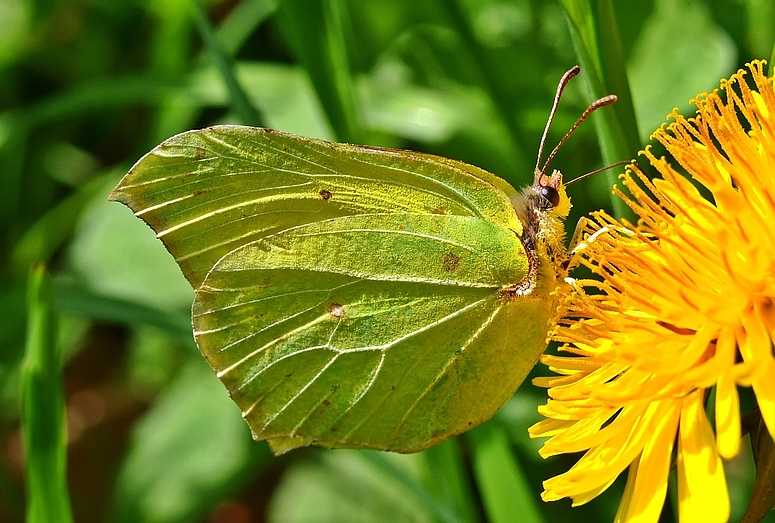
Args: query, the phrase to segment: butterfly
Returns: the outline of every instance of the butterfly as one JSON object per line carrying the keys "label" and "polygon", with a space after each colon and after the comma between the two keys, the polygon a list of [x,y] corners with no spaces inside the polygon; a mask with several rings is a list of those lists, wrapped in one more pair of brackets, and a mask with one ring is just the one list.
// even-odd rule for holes
{"label": "butterfly", "polygon": [[[564,223],[571,206],[559,171],[545,174],[554,150],[539,168],[546,136],[564,86],[580,71],[576,66],[562,77],[541,143],[534,183],[519,192],[495,175],[463,162],[416,152],[332,143],[267,129],[227,125],[185,132],[163,142],[136,163],[108,197],[125,204],[152,227],[197,293],[191,310],[195,341],[241,410],[256,440],[267,440],[275,454],[309,444],[412,452],[421,450],[488,420],[513,394],[543,351],[557,299],[553,292],[567,269]],[[610,96],[591,105],[560,143],[595,109],[612,102]]]}

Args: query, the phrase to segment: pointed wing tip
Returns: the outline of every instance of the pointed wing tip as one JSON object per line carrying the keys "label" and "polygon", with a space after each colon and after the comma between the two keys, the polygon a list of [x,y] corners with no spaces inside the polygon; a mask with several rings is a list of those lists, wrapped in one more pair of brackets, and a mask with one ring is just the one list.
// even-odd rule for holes
{"label": "pointed wing tip", "polygon": [[[138,206],[139,202],[136,195],[134,197],[131,193],[123,184],[124,180],[122,179],[110,192],[107,197],[107,201],[120,203],[126,206],[136,214],[139,209]],[[147,224],[147,220],[145,220]]]}
{"label": "pointed wing tip", "polygon": [[126,197],[121,188],[118,184],[114,189],[112,189],[107,198],[108,201],[113,201],[121,203],[127,205]]}

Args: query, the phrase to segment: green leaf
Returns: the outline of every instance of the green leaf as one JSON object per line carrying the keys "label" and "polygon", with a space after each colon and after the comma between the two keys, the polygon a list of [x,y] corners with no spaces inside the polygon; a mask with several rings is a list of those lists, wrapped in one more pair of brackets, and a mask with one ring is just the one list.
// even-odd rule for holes
{"label": "green leaf", "polygon": [[135,425],[130,444],[115,487],[115,506],[112,520],[118,522],[175,522],[194,519],[245,483],[257,470],[269,455],[265,446],[253,443],[231,404],[222,392],[222,387],[200,359],[189,361],[181,370],[177,378],[157,399],[151,408]]}
{"label": "green leaf", "polygon": [[233,56],[256,30],[264,20],[274,13],[277,7],[278,0],[244,0],[232,8],[217,29],[216,38],[222,45],[223,51],[229,56]]}
{"label": "green leaf", "polygon": [[506,432],[497,422],[491,422],[482,425],[469,433],[467,438],[471,441],[474,471],[487,514],[489,523],[506,523],[517,521],[528,523],[543,523],[544,519],[537,498],[537,493],[532,491],[531,486],[516,459],[510,446]]}
{"label": "green leaf", "polygon": [[772,50],[768,65],[768,76],[773,76],[775,73],[775,45],[774,43]]}
{"label": "green leaf", "polygon": [[[110,182],[98,191],[96,200],[84,210],[81,222],[70,245],[67,258],[69,272],[92,294],[121,301],[128,301],[155,309],[175,309],[182,311],[188,308],[193,296],[192,291],[178,268],[155,238],[153,232],[136,219],[125,209],[111,204],[105,198],[108,188],[114,182]],[[140,263],[146,268],[142,271],[136,270]]]}
{"label": "green leaf", "polygon": [[357,143],[363,142],[363,134],[344,35],[347,18],[346,5],[342,0],[279,0],[278,20],[289,45],[307,71],[338,140]]}
{"label": "green leaf", "polygon": [[22,389],[22,426],[24,447],[27,496],[27,522],[32,523],[66,523],[72,521],[66,478],[66,449],[65,404],[61,381],[61,357],[57,342],[57,325],[52,301],[50,281],[43,265],[33,266],[28,283],[28,319],[26,355],[23,364]]}
{"label": "green leaf", "polygon": [[316,523],[339,522],[380,523],[451,523],[455,520],[444,519],[439,510],[417,480],[415,472],[420,455],[403,455],[344,450],[319,454],[314,454],[307,459],[297,461],[287,469],[273,496],[268,511],[267,520],[271,523]]}
{"label": "green leaf", "polygon": [[524,134],[516,122],[513,105],[510,101],[512,95],[505,91],[499,78],[499,74],[490,61],[490,55],[476,37],[470,18],[464,9],[461,0],[442,0],[445,12],[450,19],[454,28],[473,58],[472,62],[478,69],[478,77],[493,103],[496,112],[508,133],[510,140],[510,152],[515,165],[526,165],[524,150]]}
{"label": "green leaf", "polygon": [[[612,106],[613,114],[623,134],[617,141],[624,143],[619,147],[614,149],[614,144],[603,141],[601,146],[612,150],[606,154],[610,157],[616,154],[621,154],[621,150],[625,148],[632,154],[643,147],[637,132],[638,128],[635,109],[628,79],[624,54],[618,28],[612,0],[598,0],[599,40],[605,43],[600,49],[604,83],[606,92],[616,94],[617,98],[616,105]],[[606,161],[611,161],[607,156]]]}
{"label": "green leaf", "polygon": [[71,235],[86,205],[93,200],[94,196],[104,189],[107,180],[116,178],[109,174],[100,176],[83,185],[40,218],[33,226],[29,228],[15,246],[11,256],[11,268],[17,274],[27,271],[35,260],[47,261],[53,254]]}
{"label": "green leaf", "polygon": [[[600,0],[594,10],[590,0],[561,0],[569,21],[571,35],[593,100],[611,94],[616,94],[619,98],[612,111],[598,111],[593,117],[597,129],[604,161],[608,164],[634,159],[642,146],[638,135],[625,67],[624,58],[613,9],[613,5],[610,0]],[[617,216],[631,215],[629,210],[620,199],[612,197],[612,204]],[[614,185],[617,173],[610,171],[606,175],[610,186]]]}
{"label": "green leaf", "polygon": [[223,126],[181,134],[168,140],[138,162],[110,195],[148,222],[173,255],[197,293],[192,312],[196,343],[236,400],[257,439],[268,439],[277,453],[305,444],[417,451],[477,425],[492,416],[515,391],[542,351],[555,298],[548,296],[556,282],[549,266],[534,283],[532,268],[538,262],[525,249],[524,226],[513,205],[520,198],[506,182],[470,165],[424,154],[329,143],[262,129]]}
{"label": "green leaf", "polygon": [[[434,515],[433,519],[442,523],[451,523],[459,521],[463,518],[462,514],[456,512],[454,505],[450,500],[441,498],[437,490],[422,483],[417,476],[421,469],[422,459],[406,459],[411,456],[384,453],[375,451],[360,451],[359,456],[368,461],[371,466],[375,468],[375,472],[384,476],[411,494],[411,502],[423,507],[428,513]],[[433,452],[434,448],[438,448],[445,445],[443,444],[415,455],[425,457],[428,463],[428,454]],[[411,464],[417,464],[410,469]]]}
{"label": "green leaf", "polygon": [[420,455],[424,457],[425,467],[425,473],[423,477],[425,488],[444,506],[449,508],[449,512],[456,514],[453,520],[468,523],[472,523],[480,521],[472,484],[467,469],[459,438],[452,438],[440,444],[428,449]]}
{"label": "green leaf", "polygon": [[195,20],[207,48],[228,90],[232,106],[245,125],[261,125],[264,120],[258,111],[251,103],[236,77],[231,58],[224,52],[206,15],[198,0],[191,0]]}
{"label": "green leaf", "polygon": [[25,49],[35,38],[34,24],[35,10],[33,6],[23,0],[8,0],[4,5],[4,16],[0,17],[0,68],[4,69],[15,61],[25,56]]}
{"label": "green leaf", "polygon": [[672,109],[676,106],[685,114],[694,112],[688,102],[700,92],[708,92],[718,87],[719,80],[730,75],[735,69],[737,52],[731,38],[715,23],[707,6],[696,0],[656,0],[654,11],[645,24],[632,52],[629,68],[632,83],[633,99],[639,122],[639,134],[644,141],[658,128]]}
{"label": "green leaf", "polygon": [[[270,127],[284,129],[296,133],[323,139],[332,139],[333,134],[307,75],[301,67],[265,62],[238,62],[236,71],[240,82],[250,94],[253,101],[260,108]],[[204,107],[209,106],[220,107],[228,105],[228,96],[220,77],[213,68],[197,70],[191,75],[189,89],[181,91],[181,98],[194,107]],[[162,138],[170,137],[169,133]]]}
{"label": "green leaf", "polygon": [[188,313],[171,311],[101,294],[77,282],[64,279],[57,279],[53,282],[54,298],[57,307],[60,311],[90,318],[130,325],[149,325],[160,329],[180,342],[191,343],[192,339],[190,320]]}
{"label": "green leaf", "polygon": [[[603,68],[598,47],[598,41],[593,8],[589,0],[560,0],[571,25],[571,36],[576,40],[577,52],[583,65],[593,82],[602,78],[603,74]],[[603,85],[595,85],[596,90],[600,89]],[[596,92],[593,96],[598,96]]]}

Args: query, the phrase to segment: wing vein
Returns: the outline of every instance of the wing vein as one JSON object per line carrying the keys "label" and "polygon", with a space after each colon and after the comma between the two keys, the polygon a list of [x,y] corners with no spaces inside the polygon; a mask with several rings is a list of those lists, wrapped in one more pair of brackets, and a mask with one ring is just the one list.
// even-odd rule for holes
{"label": "wing vein", "polygon": [[[420,402],[432,389],[441,378],[449,369],[459,356],[454,352],[436,376],[416,399],[399,422],[390,440],[394,440],[401,428],[412,412]],[[501,311],[503,306],[502,304],[497,306],[493,312],[462,345],[459,350],[462,352],[484,331]]]}

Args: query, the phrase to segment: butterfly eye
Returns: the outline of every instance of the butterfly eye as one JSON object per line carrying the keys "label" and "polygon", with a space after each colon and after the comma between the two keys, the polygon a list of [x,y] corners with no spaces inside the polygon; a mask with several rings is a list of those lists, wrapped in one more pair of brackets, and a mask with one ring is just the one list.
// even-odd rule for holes
{"label": "butterfly eye", "polygon": [[547,186],[543,186],[540,190],[540,195],[544,198],[550,203],[552,207],[556,207],[560,202],[560,197],[558,191],[552,187]]}

